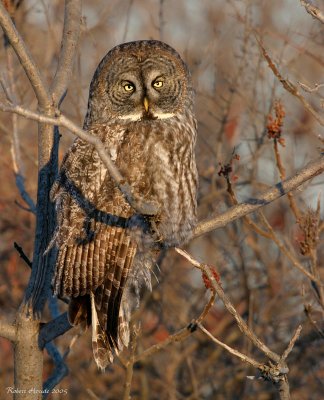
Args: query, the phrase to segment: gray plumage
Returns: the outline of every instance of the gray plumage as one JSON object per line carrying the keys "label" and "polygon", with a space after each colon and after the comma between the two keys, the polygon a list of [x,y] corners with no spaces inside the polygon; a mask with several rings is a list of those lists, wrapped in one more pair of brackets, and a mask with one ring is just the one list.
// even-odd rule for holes
{"label": "gray plumage", "polygon": [[100,63],[91,82],[88,107],[83,129],[99,137],[119,170],[139,198],[149,202],[155,202],[159,207],[158,215],[152,217],[137,215],[116,186],[93,147],[80,139],[76,139],[64,158],[58,179],[53,187],[51,195],[56,202],[57,212],[57,229],[53,241],[59,249],[53,284],[55,294],[70,297],[69,317],[72,324],[92,325],[92,337],[94,357],[98,366],[103,369],[113,358],[113,354],[128,345],[130,313],[138,301],[139,290],[142,285],[150,286],[150,270],[160,248],[178,245],[189,239],[196,222],[196,206],[197,174],[194,153],[196,134],[196,122],[193,112],[193,89],[188,69],[176,51],[160,41],[139,41],[120,45],[111,50]]}

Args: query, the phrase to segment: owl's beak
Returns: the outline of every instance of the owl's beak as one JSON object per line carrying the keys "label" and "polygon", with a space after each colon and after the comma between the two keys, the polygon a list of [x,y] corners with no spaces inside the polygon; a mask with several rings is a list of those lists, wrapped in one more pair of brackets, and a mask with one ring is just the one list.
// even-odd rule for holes
{"label": "owl's beak", "polygon": [[143,101],[144,107],[146,112],[148,112],[149,108],[149,102],[146,96],[145,96]]}

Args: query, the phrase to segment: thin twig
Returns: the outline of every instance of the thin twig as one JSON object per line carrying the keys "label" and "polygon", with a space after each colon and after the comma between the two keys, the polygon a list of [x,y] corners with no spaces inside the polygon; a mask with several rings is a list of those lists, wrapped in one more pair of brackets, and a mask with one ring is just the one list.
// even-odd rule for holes
{"label": "thin twig", "polygon": [[132,397],[130,396],[131,390],[131,385],[133,377],[134,365],[135,355],[137,343],[137,339],[139,332],[140,328],[135,326],[135,323],[132,328],[130,347],[130,355],[128,358],[126,365],[126,374],[124,386],[125,388],[123,396],[123,400],[128,400]]}
{"label": "thin twig", "polygon": [[[29,207],[28,211],[30,211],[34,214],[36,214],[36,207],[34,202],[28,193],[25,187],[25,168],[23,160],[21,156],[21,149],[18,128],[18,122],[16,114],[12,114],[12,124],[11,147],[11,151],[13,166],[13,170],[15,175],[16,185],[19,191],[22,198]],[[3,79],[1,79],[1,85],[8,100],[15,104],[17,103],[16,94],[16,86],[14,76],[14,70],[13,51],[11,47],[7,45],[6,50],[7,65],[8,77],[8,88]]]}
{"label": "thin twig", "polygon": [[19,173],[15,173],[15,177],[16,185],[19,191],[22,198],[27,205],[26,210],[34,214],[35,216],[36,212],[36,206],[33,200],[27,191],[25,187],[25,177]]}
{"label": "thin twig", "polygon": [[[270,238],[270,235],[255,223],[250,217],[246,215],[243,218],[244,223],[247,225],[257,233],[264,237],[269,238]],[[237,206],[239,203],[235,193],[232,186],[232,183],[228,175],[225,177],[227,184],[227,191],[229,194],[234,206]]]}
{"label": "thin twig", "polygon": [[256,38],[258,42],[261,49],[262,53],[274,75],[278,78],[285,90],[286,90],[294,96],[300,100],[303,105],[314,117],[320,124],[320,125],[324,126],[324,118],[320,116],[306,100],[300,93],[295,85],[287,79],[284,78],[281,74],[264,47],[260,39]]}
{"label": "thin twig", "polygon": [[[318,327],[317,323],[316,322],[312,317],[311,312],[312,314],[312,308],[311,304],[307,303],[304,303],[304,311],[306,316],[308,320],[320,337],[324,339],[324,331]],[[303,295],[304,297],[304,294]]]}
{"label": "thin twig", "polygon": [[321,281],[315,276],[304,268],[304,267],[296,258],[287,248],[281,241],[277,236],[272,227],[265,216],[261,211],[259,214],[262,220],[262,221],[270,233],[272,237],[272,240],[276,243],[279,248],[288,258],[294,266],[310,279],[315,282],[321,285]]}
{"label": "thin twig", "polygon": [[250,329],[241,316],[240,316],[231,302],[225,294],[221,286],[217,281],[208,266],[199,262],[195,260],[192,256],[182,249],[176,248],[176,251],[184,257],[193,265],[204,272],[207,276],[217,295],[222,301],[226,309],[232,314],[236,321],[241,331],[251,340],[254,345],[258,348],[270,359],[276,362],[279,362],[280,356],[268,348]]}
{"label": "thin twig", "polygon": [[272,382],[277,386],[279,394],[281,400],[290,400],[290,395],[289,384],[287,375],[289,370],[285,361],[292,349],[301,332],[301,326],[298,327],[292,337],[284,353],[280,356],[272,351],[261,341],[254,334],[240,316],[224,293],[222,288],[215,277],[213,272],[210,266],[200,263],[185,251],[181,249],[176,248],[176,251],[182,255],[196,267],[205,273],[214,291],[221,299],[225,307],[235,318],[238,326],[243,334],[249,338],[253,344],[257,347],[269,358],[276,362],[273,364],[270,360],[268,364],[261,364],[250,357],[246,356],[217,339],[212,335],[200,324],[198,324],[199,328],[210,338],[216,343],[224,348],[232,354],[238,357],[243,361],[249,363],[258,369],[264,379],[273,381]]}
{"label": "thin twig", "polygon": [[[277,167],[279,172],[281,181],[284,181],[286,178],[286,174],[285,169],[282,162],[281,157],[278,146],[278,142],[275,138],[273,141],[274,151],[276,162]],[[300,212],[297,206],[292,192],[287,193],[287,194],[290,206],[291,209],[297,221],[300,219]]]}
{"label": "thin twig", "polygon": [[318,84],[316,83],[313,88],[310,87],[304,83],[300,82],[298,82],[301,88],[305,91],[309,93],[313,93],[318,91],[320,89],[324,87],[324,83]]}
{"label": "thin twig", "polygon": [[164,37],[164,27],[165,23],[164,18],[164,0],[159,0],[159,39],[163,41]]}
{"label": "thin twig", "polygon": [[29,267],[32,268],[32,263],[26,255],[23,250],[21,246],[19,246],[15,241],[14,243],[14,247],[17,251],[19,254],[20,258],[22,258]]}
{"label": "thin twig", "polygon": [[122,41],[125,42],[127,37],[129,27],[130,13],[133,3],[134,0],[129,0],[129,1],[126,14],[125,26],[124,30],[123,37]]}
{"label": "thin twig", "polygon": [[208,313],[213,305],[215,300],[215,295],[213,292],[210,297],[201,314],[188,325],[172,335],[171,335],[165,340],[150,347],[139,354],[134,358],[134,363],[144,359],[167,347],[169,345],[173,343],[180,342],[184,340],[188,337],[196,330],[197,324],[201,323]]}
{"label": "thin twig", "polygon": [[16,28],[10,16],[6,10],[2,2],[0,2],[0,24],[2,28],[9,40],[15,52],[19,59],[22,66],[23,67],[30,82],[41,107],[45,108],[51,105],[51,101],[50,95],[39,70],[23,40]]}
{"label": "thin twig", "polygon": [[230,353],[239,358],[244,362],[246,362],[258,369],[260,368],[262,364],[261,364],[250,357],[245,355],[237,350],[234,349],[216,338],[205,328],[204,328],[202,324],[198,324],[199,329],[207,335],[211,340],[225,349]]}
{"label": "thin twig", "polygon": [[299,325],[296,330],[291,339],[287,347],[281,357],[282,360],[286,360],[288,356],[292,350],[295,344],[295,343],[299,337],[303,326]]}
{"label": "thin twig", "polygon": [[308,2],[304,0],[301,0],[301,5],[305,7],[306,10],[311,16],[319,21],[324,24],[324,13],[318,8]]}

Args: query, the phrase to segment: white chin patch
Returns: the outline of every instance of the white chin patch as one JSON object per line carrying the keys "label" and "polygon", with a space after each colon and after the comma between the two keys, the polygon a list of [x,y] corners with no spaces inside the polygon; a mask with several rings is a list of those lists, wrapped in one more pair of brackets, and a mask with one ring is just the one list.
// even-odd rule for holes
{"label": "white chin patch", "polygon": [[173,113],[162,113],[157,112],[153,113],[153,116],[157,118],[158,119],[168,119],[173,117],[176,115]]}
{"label": "white chin patch", "polygon": [[[143,114],[141,113],[133,113],[135,114],[130,114],[123,116],[119,116],[119,119],[133,121],[139,121],[143,118]],[[160,119],[160,120],[164,119],[168,119],[173,117],[176,115],[173,113],[166,113],[156,112],[152,112],[152,114],[153,118]]]}
{"label": "white chin patch", "polygon": [[134,114],[130,114],[123,116],[119,116],[119,119],[133,121],[139,121],[142,117],[142,113],[136,113]]}

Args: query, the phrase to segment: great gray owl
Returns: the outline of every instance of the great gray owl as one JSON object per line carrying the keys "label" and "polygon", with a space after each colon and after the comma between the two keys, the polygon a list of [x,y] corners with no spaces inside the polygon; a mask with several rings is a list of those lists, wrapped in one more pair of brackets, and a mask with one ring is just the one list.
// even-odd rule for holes
{"label": "great gray owl", "polygon": [[57,229],[53,240],[58,248],[58,253],[53,284],[55,294],[70,297],[69,318],[72,324],[92,325],[92,341],[95,361],[100,368],[105,368],[122,347],[128,345],[130,312],[138,301],[139,291],[143,284],[150,287],[150,270],[155,261],[158,249],[179,245],[190,238],[196,222],[196,207],[197,173],[194,152],[196,137],[196,122],[193,112],[193,90],[189,71],[177,52],[165,43],[150,40],[122,44],[112,49],[101,61],[95,73],[90,86],[88,109],[83,128],[101,139],[108,153],[136,196],[144,200],[158,205],[158,214],[153,216],[138,215],[124,197],[100,159],[93,146],[78,138],[74,142],[64,158],[58,178],[52,189],[52,198],[56,201],[57,213]]}

